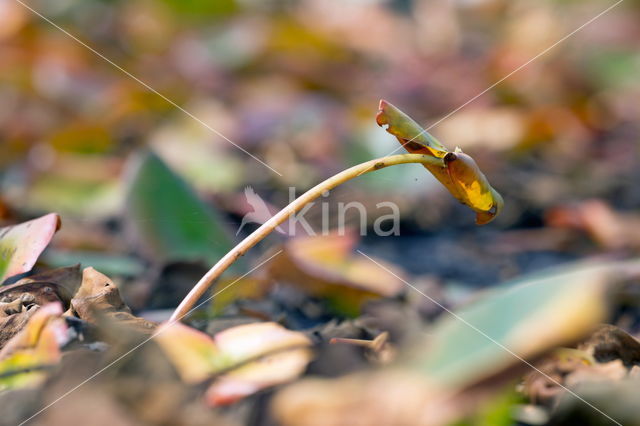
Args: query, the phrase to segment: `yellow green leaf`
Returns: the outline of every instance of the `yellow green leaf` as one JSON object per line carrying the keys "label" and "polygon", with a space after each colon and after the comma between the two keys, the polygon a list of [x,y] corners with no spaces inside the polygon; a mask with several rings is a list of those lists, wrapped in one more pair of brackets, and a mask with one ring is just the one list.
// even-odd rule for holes
{"label": "yellow green leaf", "polygon": [[65,343],[67,327],[65,321],[61,319],[62,307],[58,302],[41,307],[31,318],[23,330],[12,338],[3,348],[0,352],[0,390],[39,385],[47,376],[47,369],[57,363],[61,358],[60,346]]}

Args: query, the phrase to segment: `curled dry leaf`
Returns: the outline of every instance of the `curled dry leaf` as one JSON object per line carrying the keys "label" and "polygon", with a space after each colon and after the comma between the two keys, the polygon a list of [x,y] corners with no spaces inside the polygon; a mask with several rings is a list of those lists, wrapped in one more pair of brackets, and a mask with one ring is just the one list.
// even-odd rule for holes
{"label": "curled dry leaf", "polygon": [[562,348],[552,353],[536,366],[539,371],[533,371],[525,376],[521,388],[522,393],[526,396],[531,403],[540,405],[551,406],[559,394],[564,390],[557,383],[564,385],[564,378],[575,371],[593,365],[594,361],[587,352],[576,350],[569,350]]}
{"label": "curled dry leaf", "polygon": [[75,316],[99,327],[108,338],[109,333],[106,329],[110,323],[115,322],[126,326],[131,332],[147,335],[153,332],[157,324],[135,316],[131,312],[130,308],[123,301],[117,287],[110,278],[92,268],[88,267],[83,270],[82,281],[80,288],[71,300],[69,309],[65,315]]}
{"label": "curled dry leaf", "polygon": [[304,371],[312,356],[310,339],[302,333],[288,330],[274,322],[246,324],[230,328],[217,334],[212,338],[201,332],[180,323],[169,323],[158,331],[156,339],[176,367],[183,379],[191,384],[201,382],[213,376],[217,376],[207,393],[206,399],[212,406],[232,403],[263,388],[287,382],[296,378]]}
{"label": "curled dry leaf", "polygon": [[81,277],[79,266],[77,265],[72,267],[55,269],[25,278],[13,284],[0,287],[0,349],[12,337],[24,327],[31,316],[36,312],[39,307],[52,303],[61,303],[64,308],[68,307],[72,296],[80,285]]}
{"label": "curled dry leaf", "polygon": [[[82,274],[79,264],[73,266],[51,269],[22,279],[13,285],[4,287],[0,291],[0,295],[4,296],[5,292],[9,292],[9,289],[19,289],[23,291],[29,291],[28,288],[37,288],[45,286],[51,286],[54,290],[56,294],[62,301],[66,308],[69,304],[71,299],[76,293],[79,288],[82,281]],[[38,301],[38,294],[33,295],[37,297],[35,303],[41,305],[45,304]],[[43,293],[50,293],[48,290]]]}
{"label": "curled dry leaf", "polygon": [[600,326],[591,336],[579,345],[579,349],[589,353],[597,362],[606,362],[620,359],[623,364],[629,368],[635,365],[640,365],[640,343],[637,339],[616,326],[606,324]]}
{"label": "curled dry leaf", "polygon": [[60,347],[68,342],[67,327],[65,321],[61,318],[62,312],[62,307],[60,303],[53,303],[42,307],[30,319],[22,331],[13,337],[3,348],[0,352],[0,389],[12,388],[39,384],[46,376],[46,369],[57,363],[60,359]]}
{"label": "curled dry leaf", "polygon": [[[606,326],[597,331],[578,347],[585,350],[563,348],[556,351],[537,366],[537,370],[529,373],[525,377],[522,387],[522,391],[532,403],[548,406],[554,406],[567,387],[573,389],[586,384],[613,382],[632,377],[630,365],[625,362],[624,353],[619,351],[621,341],[616,337],[603,339],[607,328],[612,326]],[[598,352],[598,356],[591,356]]]}
{"label": "curled dry leaf", "polygon": [[[285,245],[283,253],[268,264],[268,273],[273,280],[283,281],[301,288],[310,294],[327,300],[332,308],[340,313],[348,315],[357,315],[361,307],[366,301],[383,297],[393,297],[398,295],[406,288],[402,280],[390,274],[381,274],[379,266],[359,255],[353,255],[353,250],[357,242],[357,237],[354,233],[345,235],[331,234],[324,236],[302,237],[289,240]],[[378,260],[398,276],[405,275],[397,267]]]}
{"label": "curled dry leaf", "polygon": [[4,358],[20,350],[37,348],[41,343],[40,338],[44,335],[47,325],[55,318],[59,318],[62,314],[62,306],[58,303],[52,303],[45,306],[32,316],[27,325],[24,329],[10,340],[0,352],[0,359]]}
{"label": "curled dry leaf", "polygon": [[413,120],[399,109],[386,101],[381,100],[376,118],[377,123],[385,128],[390,134],[394,135],[406,150],[411,153],[430,155],[444,160],[445,167],[423,164],[448,190],[457,200],[466,205],[476,212],[476,223],[482,225],[492,221],[500,212],[504,203],[500,194],[492,188],[486,178],[472,158],[458,149],[451,152]]}
{"label": "curled dry leaf", "polygon": [[620,359],[604,363],[597,363],[589,368],[582,366],[567,376],[564,381],[567,387],[574,388],[585,383],[618,381],[623,379],[628,376],[628,370],[624,365]]}
{"label": "curled dry leaf", "polygon": [[40,255],[49,243],[55,233],[60,227],[60,217],[56,214],[52,213],[42,217],[16,225],[0,228],[0,282],[12,276],[27,272],[32,268]]}
{"label": "curled dry leaf", "polygon": [[29,309],[26,305],[22,304],[22,294],[19,299],[22,305],[20,313],[6,314],[5,306],[0,306],[1,309],[5,312],[4,316],[0,317],[0,349],[13,337],[23,329],[31,317],[38,310],[34,308]]}

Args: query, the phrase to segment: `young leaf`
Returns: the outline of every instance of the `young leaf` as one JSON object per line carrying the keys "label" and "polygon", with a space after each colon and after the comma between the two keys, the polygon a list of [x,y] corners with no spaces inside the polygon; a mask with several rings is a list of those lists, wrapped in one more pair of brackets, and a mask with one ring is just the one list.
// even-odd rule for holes
{"label": "young leaf", "polygon": [[49,243],[55,233],[60,227],[60,217],[56,214],[52,213],[36,219],[16,225],[2,228],[0,228],[0,283],[9,277],[30,271],[40,255]]}
{"label": "young leaf", "polygon": [[475,162],[473,158],[457,149],[454,153],[447,153],[444,159],[447,171],[453,183],[452,189],[457,192],[453,195],[460,201],[476,211],[476,223],[482,225],[491,221],[501,210],[504,203],[500,194],[491,187],[488,181]]}
{"label": "young leaf", "polygon": [[381,99],[376,120],[379,125],[386,128],[387,132],[395,136],[405,149],[410,153],[430,155],[445,160],[445,167],[423,164],[427,169],[442,183],[455,198],[476,212],[476,223],[480,225],[485,224],[493,220],[502,209],[503,201],[499,193],[492,188],[473,159],[458,149],[451,152],[413,120],[393,105]]}

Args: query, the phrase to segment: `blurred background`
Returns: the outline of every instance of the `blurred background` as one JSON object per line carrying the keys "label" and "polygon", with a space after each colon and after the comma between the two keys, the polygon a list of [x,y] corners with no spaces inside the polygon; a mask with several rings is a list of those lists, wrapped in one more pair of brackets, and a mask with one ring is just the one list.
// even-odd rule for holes
{"label": "blurred background", "polygon": [[[199,260],[199,252],[143,250],[153,245],[139,228],[154,224],[164,230],[204,221],[188,212],[161,217],[170,204],[130,212],[131,173],[140,152],[153,152],[196,192],[216,220],[209,262],[215,260],[249,231],[233,236],[247,207],[242,191],[248,184],[277,210],[287,204],[290,186],[299,193],[348,166],[391,153],[398,142],[377,126],[374,119],[379,99],[387,99],[427,128],[606,9],[614,1],[528,0],[213,0],[92,0],[28,1],[28,5],[113,62],[115,67],[14,0],[0,0],[0,223],[13,223],[53,211],[62,214],[63,227],[43,261],[55,267],[80,261],[117,276],[137,277],[151,264]],[[359,246],[414,273],[474,286],[489,285],[518,274],[586,256],[631,254],[640,250],[639,138],[640,134],[640,1],[626,0],[430,130],[449,148],[459,147],[472,155],[507,203],[503,214],[487,227],[474,227],[473,213],[458,203],[419,165],[395,167],[364,176],[337,189],[327,198],[330,203],[360,201],[375,211],[375,204],[389,199],[401,206],[401,235],[397,237],[366,237]],[[172,199],[161,178],[150,180],[143,192],[159,199]],[[280,173],[275,173],[206,127],[215,129]],[[183,108],[197,120],[123,73],[120,67]],[[313,225],[320,227],[320,211],[316,208],[306,216]]]}

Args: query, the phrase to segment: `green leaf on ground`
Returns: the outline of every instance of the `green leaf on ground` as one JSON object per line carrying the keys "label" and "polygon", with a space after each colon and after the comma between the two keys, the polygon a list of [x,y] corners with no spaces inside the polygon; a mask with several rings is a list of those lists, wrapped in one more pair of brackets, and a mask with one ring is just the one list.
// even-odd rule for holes
{"label": "green leaf on ground", "polygon": [[555,347],[570,344],[585,336],[606,317],[608,303],[605,293],[608,284],[616,280],[616,268],[623,264],[581,264],[576,266],[554,269],[506,283],[488,292],[484,297],[460,310],[454,315],[447,315],[436,324],[429,334],[427,349],[419,351],[416,364],[429,378],[445,387],[457,389],[481,381],[519,362],[518,357],[529,360]]}
{"label": "green leaf on ground", "polygon": [[222,225],[221,215],[213,211],[199,199],[195,192],[156,155],[150,152],[146,152],[135,158],[129,175],[126,212],[129,224],[140,247],[156,260],[167,261],[183,260],[188,261],[205,260],[209,262],[217,261],[233,247],[229,235]]}

